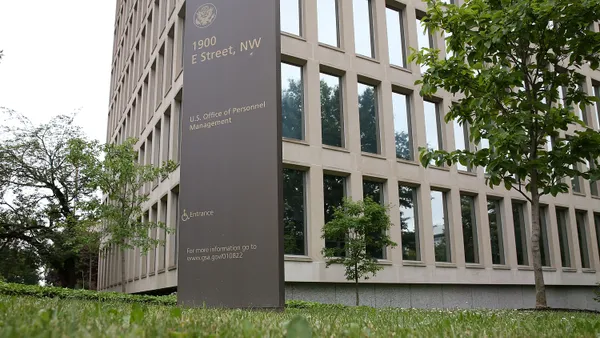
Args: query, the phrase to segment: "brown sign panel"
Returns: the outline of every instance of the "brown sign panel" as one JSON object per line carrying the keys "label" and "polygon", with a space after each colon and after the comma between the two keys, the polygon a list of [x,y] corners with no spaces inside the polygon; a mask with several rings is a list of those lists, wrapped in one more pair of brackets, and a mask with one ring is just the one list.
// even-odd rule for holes
{"label": "brown sign panel", "polygon": [[279,0],[187,0],[184,39],[184,86],[181,122],[182,133],[180,179],[178,289],[178,301],[180,305],[232,308],[283,308],[284,301],[282,203],[280,57]]}

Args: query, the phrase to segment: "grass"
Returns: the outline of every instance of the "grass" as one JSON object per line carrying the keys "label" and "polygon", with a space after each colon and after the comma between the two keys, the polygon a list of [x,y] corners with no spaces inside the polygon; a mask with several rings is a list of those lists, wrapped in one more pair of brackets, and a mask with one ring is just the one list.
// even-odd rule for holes
{"label": "grass", "polygon": [[0,295],[0,337],[285,337],[289,332],[292,337],[307,337],[301,332],[308,329],[314,337],[443,337],[465,336],[470,337],[596,337],[600,332],[600,315],[589,313],[494,310],[448,310],[444,311],[405,309],[383,309],[325,306],[313,306],[309,308],[292,308],[280,313],[236,310],[182,309],[174,306],[141,304],[116,301],[105,302],[84,300]]}

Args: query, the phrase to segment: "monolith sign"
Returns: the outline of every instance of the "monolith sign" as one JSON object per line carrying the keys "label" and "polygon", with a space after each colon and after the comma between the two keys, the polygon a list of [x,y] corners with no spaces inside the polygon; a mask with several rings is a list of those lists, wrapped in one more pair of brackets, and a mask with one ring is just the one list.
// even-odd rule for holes
{"label": "monolith sign", "polygon": [[283,247],[281,168],[281,118],[279,0],[187,0],[184,39],[184,79],[181,123],[181,155],[179,217],[178,301],[180,305],[232,308],[282,308],[284,304]]}

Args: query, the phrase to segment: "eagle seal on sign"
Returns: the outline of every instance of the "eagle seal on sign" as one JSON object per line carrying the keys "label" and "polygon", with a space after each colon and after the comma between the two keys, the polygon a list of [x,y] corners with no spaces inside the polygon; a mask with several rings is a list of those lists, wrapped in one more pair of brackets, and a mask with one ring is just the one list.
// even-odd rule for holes
{"label": "eagle seal on sign", "polygon": [[217,8],[211,3],[207,3],[199,7],[195,13],[194,22],[197,27],[201,28],[205,28],[211,25],[214,21],[217,15]]}

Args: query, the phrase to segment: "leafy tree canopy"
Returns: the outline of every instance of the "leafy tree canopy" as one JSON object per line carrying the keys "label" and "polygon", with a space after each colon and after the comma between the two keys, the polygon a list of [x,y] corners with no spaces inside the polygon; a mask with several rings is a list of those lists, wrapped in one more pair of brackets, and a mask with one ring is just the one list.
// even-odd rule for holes
{"label": "leafy tree canopy", "polygon": [[483,139],[489,140],[489,147],[477,150],[431,151],[421,148],[420,158],[423,165],[450,165],[457,162],[470,167],[482,166],[486,168],[486,180],[491,187],[503,185],[508,189],[517,189],[532,205],[532,245],[534,273],[536,281],[536,304],[540,307],[546,306],[539,246],[539,199],[541,195],[567,193],[569,186],[564,178],[577,176],[593,180],[600,178],[595,162],[600,155],[600,134],[589,126],[588,114],[596,98],[585,91],[585,78],[579,74],[582,69],[597,69],[599,65],[600,34],[589,28],[600,19],[600,2],[596,0],[471,0],[460,6],[444,4],[435,0],[427,0],[428,10],[422,22],[430,34],[444,33],[446,43],[446,57],[442,58],[438,49],[425,48],[411,55],[409,59],[423,65],[427,70],[417,83],[422,84],[421,93],[424,97],[434,96],[440,89],[454,95],[455,102],[445,117],[445,122],[454,121],[469,126],[470,140],[479,145]]}
{"label": "leafy tree canopy", "polygon": [[[359,302],[358,289],[358,282],[360,278],[368,279],[383,268],[371,254],[369,247],[394,247],[398,245],[389,238],[388,231],[392,225],[387,212],[388,208],[368,198],[355,202],[345,197],[341,206],[335,208],[333,219],[324,225],[322,232],[322,238],[345,238],[344,247],[327,247],[322,250],[324,256],[328,259],[326,265],[337,264],[345,265],[345,279],[355,281],[356,293],[356,306]],[[379,233],[379,236],[372,236],[373,233]]]}

